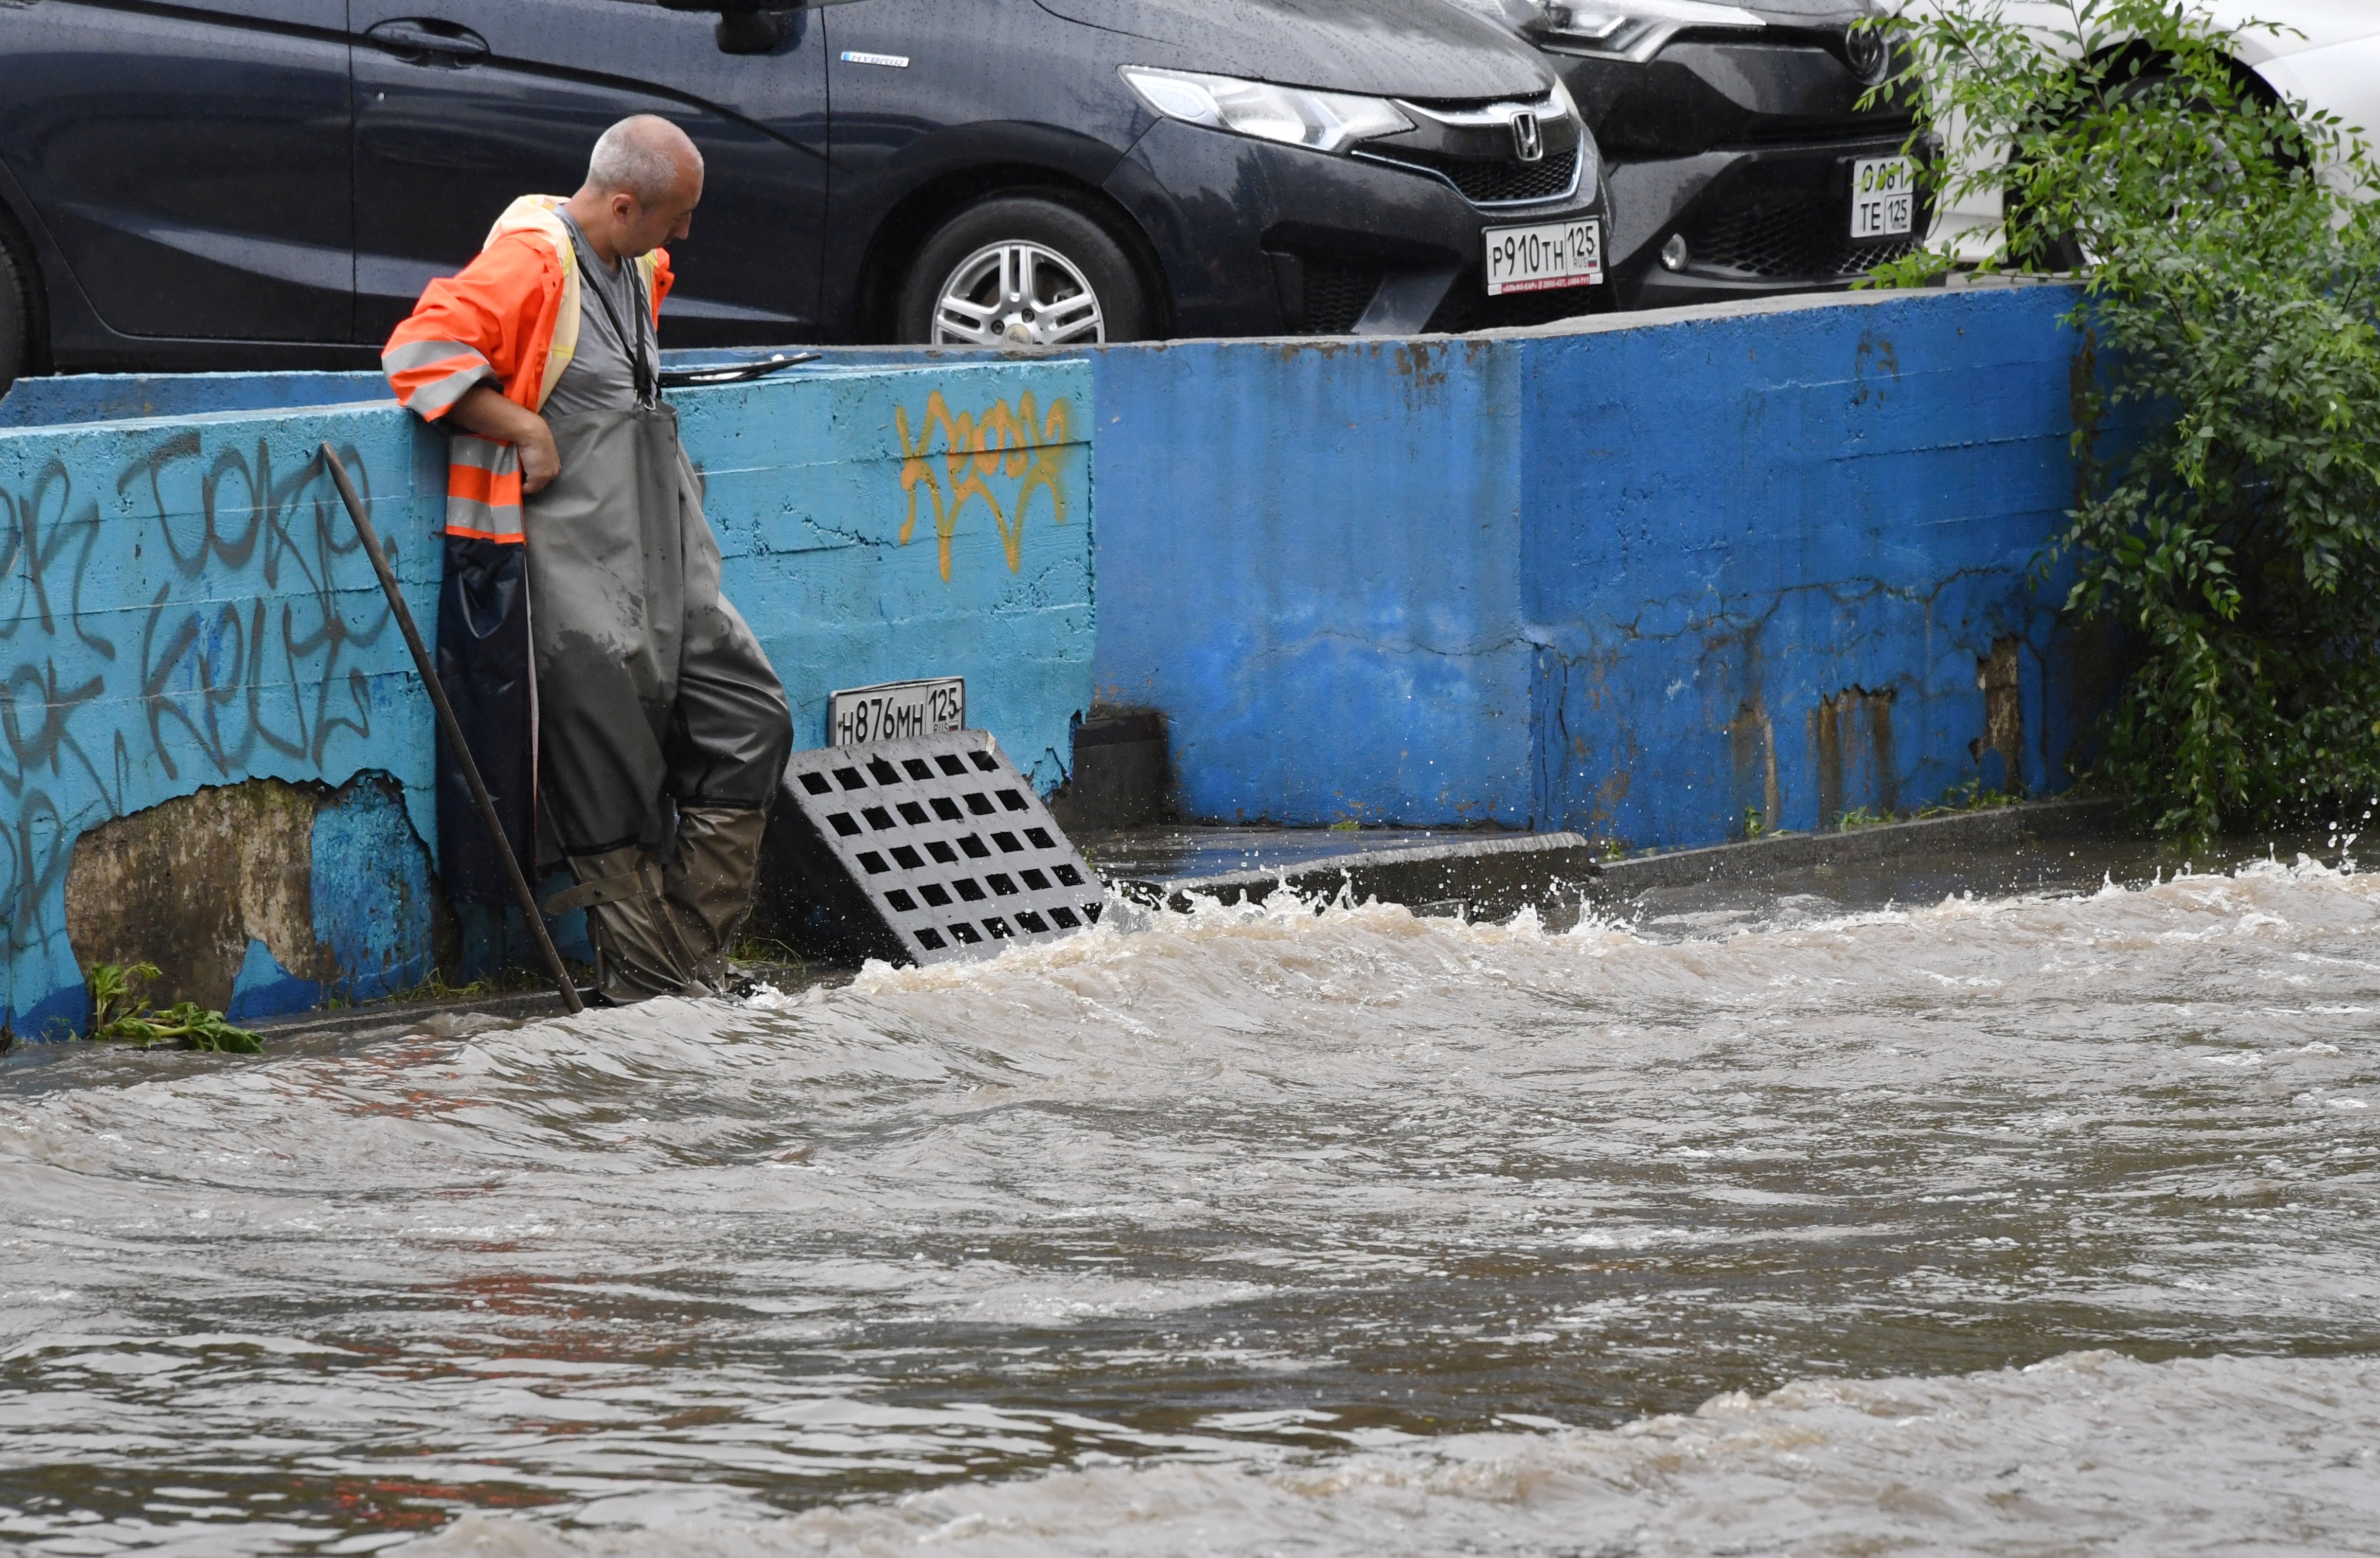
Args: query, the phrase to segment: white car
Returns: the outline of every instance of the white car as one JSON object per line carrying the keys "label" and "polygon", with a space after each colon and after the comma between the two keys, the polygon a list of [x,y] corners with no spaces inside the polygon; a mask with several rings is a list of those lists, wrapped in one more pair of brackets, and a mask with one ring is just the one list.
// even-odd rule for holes
{"label": "white car", "polygon": [[[2285,101],[2301,101],[2313,108],[2336,115],[2367,142],[2380,148],[2380,0],[2202,0],[2204,15],[2238,33],[2239,60]],[[1962,202],[1937,211],[1934,238],[1967,258],[1983,259],[1996,247],[2000,201],[1997,188],[1970,194]],[[2061,0],[2008,0],[2007,19],[2049,31],[2072,29],[2071,14]],[[2277,34],[2249,23],[2275,23]]]}

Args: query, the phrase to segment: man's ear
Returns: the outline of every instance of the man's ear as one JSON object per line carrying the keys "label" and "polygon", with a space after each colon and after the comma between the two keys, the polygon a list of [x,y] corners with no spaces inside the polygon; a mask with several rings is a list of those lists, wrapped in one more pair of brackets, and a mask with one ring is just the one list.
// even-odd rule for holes
{"label": "man's ear", "polygon": [[633,195],[625,191],[614,191],[611,198],[609,204],[616,222],[624,225],[633,224],[638,211],[638,202]]}

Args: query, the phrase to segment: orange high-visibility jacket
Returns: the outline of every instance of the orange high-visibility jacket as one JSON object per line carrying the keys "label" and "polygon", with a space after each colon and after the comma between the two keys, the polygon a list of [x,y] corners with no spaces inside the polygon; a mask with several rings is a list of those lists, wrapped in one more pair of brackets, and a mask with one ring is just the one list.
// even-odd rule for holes
{"label": "orange high-visibility jacket", "polygon": [[[491,381],[513,403],[540,411],[574,354],[580,328],[581,283],[567,229],[557,212],[563,198],[528,195],[516,200],[492,225],[482,250],[457,276],[431,281],[412,314],[396,327],[383,351],[382,365],[400,404],[435,423],[474,385]],[[523,541],[518,451],[507,442],[457,431],[449,441],[447,535],[515,543]],[[656,248],[638,260],[656,321],[673,279],[666,250]]]}

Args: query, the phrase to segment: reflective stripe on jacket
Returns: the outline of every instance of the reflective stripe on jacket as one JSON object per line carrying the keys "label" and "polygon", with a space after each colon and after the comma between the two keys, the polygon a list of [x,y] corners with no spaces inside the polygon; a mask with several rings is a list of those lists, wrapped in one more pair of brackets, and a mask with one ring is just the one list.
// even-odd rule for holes
{"label": "reflective stripe on jacket", "polygon": [[[566,228],[557,211],[563,198],[528,195],[514,201],[492,226],[480,254],[455,277],[432,280],[411,315],[397,326],[382,352],[382,366],[400,403],[434,423],[468,392],[480,382],[493,383],[506,398],[532,411],[540,410],[573,356],[580,327],[581,284]],[[516,543],[522,539],[518,452],[508,442],[457,431],[450,440],[446,533]],[[657,248],[638,260],[656,321],[673,279],[666,250]]]}

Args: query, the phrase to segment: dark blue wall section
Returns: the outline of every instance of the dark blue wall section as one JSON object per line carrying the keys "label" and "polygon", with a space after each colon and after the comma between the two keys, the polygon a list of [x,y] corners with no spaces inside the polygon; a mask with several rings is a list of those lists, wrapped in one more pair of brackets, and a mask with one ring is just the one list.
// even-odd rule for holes
{"label": "dark blue wall section", "polygon": [[[1936,801],[1956,787],[2062,789],[2073,701],[2049,642],[2057,594],[2026,582],[2070,498],[2069,369],[2073,345],[2058,321],[2072,299],[2063,288],[1914,296],[1528,343],[1522,576],[1535,658],[1536,827],[1572,827],[1640,844],[1707,843],[1748,829],[1829,826],[1847,809],[1886,813]],[[2022,743],[2011,745],[2007,714],[1987,732],[1986,691],[1996,646],[2021,680]]]}
{"label": "dark blue wall section", "polygon": [[1105,700],[1159,707],[1170,714],[1184,806],[1198,817],[1314,821],[1408,819],[1526,825],[1530,817],[1530,646],[1524,636],[1522,537],[1524,357],[1504,344],[1439,342],[1208,343],[1111,349],[1100,354],[1095,477],[1100,496],[1099,693]]}
{"label": "dark blue wall section", "polygon": [[1196,343],[1099,354],[1099,695],[1167,711],[1184,812],[1212,818],[1576,827],[1633,845],[1675,846],[1931,803],[1957,788],[2058,790],[2074,729],[2071,678],[2052,635],[2056,590],[2027,580],[2070,496],[2068,288],[1853,296],[1606,320],[1538,333],[1423,342]]}

